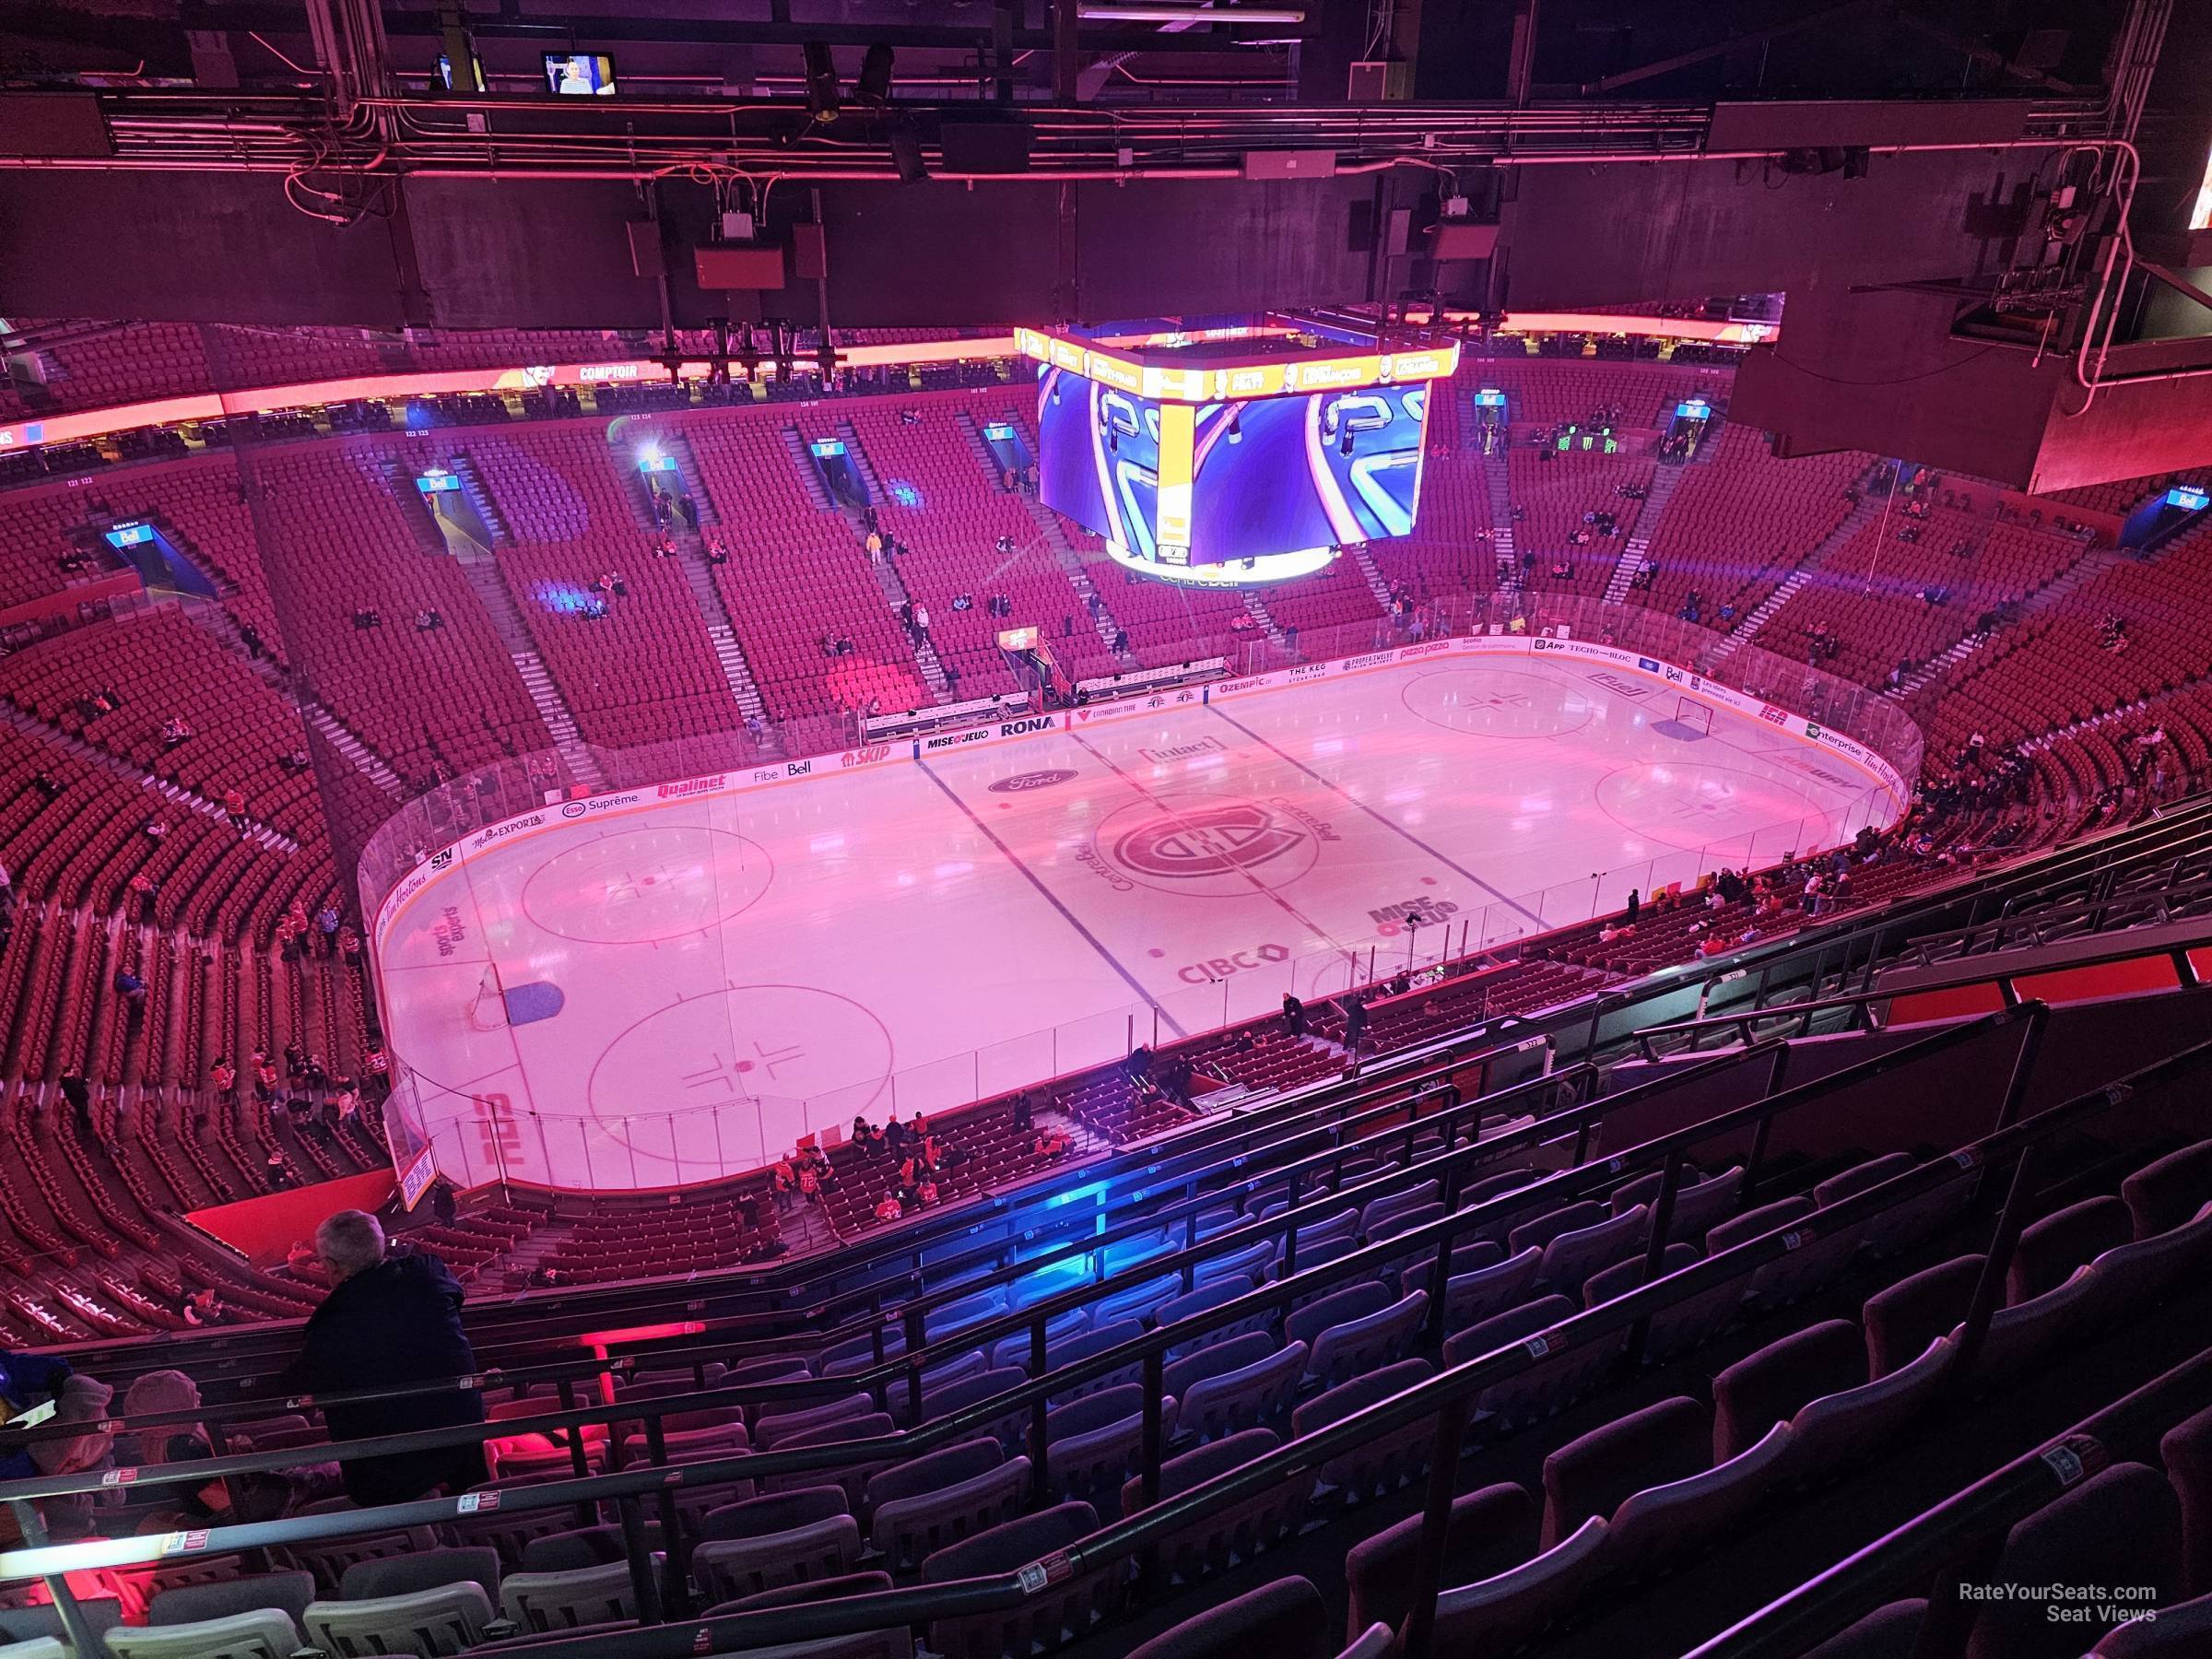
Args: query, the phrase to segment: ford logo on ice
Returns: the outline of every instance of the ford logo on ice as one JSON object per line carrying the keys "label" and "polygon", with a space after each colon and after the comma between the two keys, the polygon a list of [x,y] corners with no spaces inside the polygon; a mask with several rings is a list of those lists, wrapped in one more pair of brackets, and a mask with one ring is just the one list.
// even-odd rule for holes
{"label": "ford logo on ice", "polygon": [[1018,773],[995,781],[987,786],[991,793],[1009,794],[1050,787],[1077,779],[1079,774],[1075,770],[1056,769]]}

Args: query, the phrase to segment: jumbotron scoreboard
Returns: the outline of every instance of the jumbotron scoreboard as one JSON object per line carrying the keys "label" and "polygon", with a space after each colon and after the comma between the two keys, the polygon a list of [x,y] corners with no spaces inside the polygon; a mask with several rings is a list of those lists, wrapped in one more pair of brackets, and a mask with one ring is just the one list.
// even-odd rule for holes
{"label": "jumbotron scoreboard", "polygon": [[1300,316],[1271,313],[1198,325],[1124,324],[1081,332],[1017,329],[1017,350],[1039,363],[1040,495],[1045,504],[1101,536],[1115,560],[1151,576],[1189,584],[1229,586],[1289,580],[1323,569],[1349,544],[1409,535],[1417,519],[1430,397],[1457,369],[1457,341],[1418,334],[1388,335]]}

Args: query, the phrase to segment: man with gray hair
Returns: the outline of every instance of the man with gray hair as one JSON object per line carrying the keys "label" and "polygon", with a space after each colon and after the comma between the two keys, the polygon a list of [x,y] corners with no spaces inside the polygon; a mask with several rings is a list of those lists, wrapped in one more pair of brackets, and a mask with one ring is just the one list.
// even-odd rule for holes
{"label": "man with gray hair", "polygon": [[[348,1209],[328,1217],[316,1230],[315,1248],[335,1286],[307,1323],[302,1354],[284,1377],[288,1393],[329,1394],[432,1382],[475,1372],[476,1357],[460,1321],[463,1289],[441,1260],[421,1253],[388,1257],[383,1230],[372,1214]],[[347,1494],[363,1507],[411,1500],[441,1487],[454,1493],[487,1478],[481,1444],[471,1443],[340,1462]],[[341,1441],[483,1422],[487,1413],[479,1393],[456,1389],[322,1407],[333,1440]]]}

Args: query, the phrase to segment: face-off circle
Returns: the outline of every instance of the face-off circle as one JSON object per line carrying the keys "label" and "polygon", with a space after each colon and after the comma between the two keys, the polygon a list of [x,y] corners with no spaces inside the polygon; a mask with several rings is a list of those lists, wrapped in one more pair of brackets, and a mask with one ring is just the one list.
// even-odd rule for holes
{"label": "face-off circle", "polygon": [[840,1091],[841,1117],[872,1109],[888,1081],[893,1052],[889,1033],[877,1017],[853,999],[808,985],[760,984],[704,992],[650,1013],[616,1036],[594,1065],[585,1088],[590,1112],[611,1138],[627,1143],[626,1129],[639,1119],[727,1114],[734,1139],[753,1134],[756,1122],[763,1144],[772,1148],[789,1144],[806,1130],[797,1112],[802,1101]]}
{"label": "face-off circle", "polygon": [[1470,735],[1518,739],[1554,737],[1580,731],[1595,718],[1600,705],[1580,690],[1542,674],[1483,666],[1453,667],[1419,676],[1402,688],[1401,700],[1407,710],[1430,724]]}
{"label": "face-off circle", "polygon": [[1710,763],[1669,762],[1621,768],[1600,779],[1595,793],[1600,809],[1625,830],[1665,846],[1685,851],[1747,842],[1761,830],[1809,820],[1814,841],[1825,838],[1831,809],[1787,782],[1747,770]]}
{"label": "face-off circle", "polygon": [[1207,897],[1243,897],[1259,888],[1280,891],[1309,873],[1319,859],[1319,839],[1314,830],[1288,813],[1247,798],[1168,794],[1126,806],[1106,818],[1094,835],[1094,850],[1113,868],[1143,885],[1164,892]]}
{"label": "face-off circle", "polygon": [[696,934],[724,924],[758,901],[773,880],[774,865],[765,849],[736,832],[699,825],[672,825],[661,828],[614,831],[559,853],[529,874],[520,898],[529,922],[547,934],[585,944],[646,944]]}

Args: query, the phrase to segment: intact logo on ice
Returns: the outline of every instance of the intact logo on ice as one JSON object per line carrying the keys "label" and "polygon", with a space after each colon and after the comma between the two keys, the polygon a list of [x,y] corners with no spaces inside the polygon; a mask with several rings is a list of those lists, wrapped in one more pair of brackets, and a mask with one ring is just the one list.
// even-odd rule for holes
{"label": "intact logo on ice", "polygon": [[1306,842],[1306,834],[1281,822],[1271,812],[1252,803],[1232,803],[1142,824],[1122,835],[1112,846],[1113,859],[1133,873],[1177,880],[1193,880],[1251,869],[1275,859]]}
{"label": "intact logo on ice", "polygon": [[987,787],[991,793],[1010,794],[1051,787],[1076,779],[1079,774],[1075,770],[1054,769],[1013,774],[990,783]]}
{"label": "intact logo on ice", "polygon": [[1203,735],[1187,743],[1158,748],[1140,747],[1137,752],[1141,758],[1153,764],[1165,764],[1210,753],[1226,753],[1226,747],[1218,737]]}

